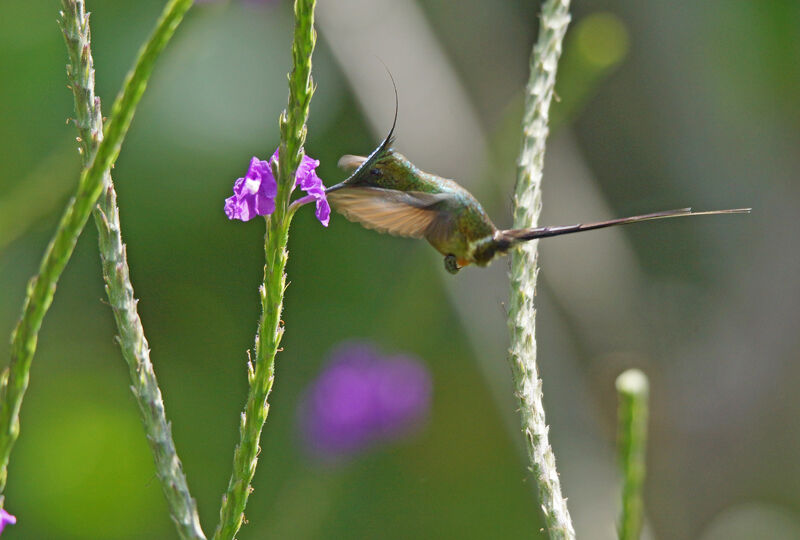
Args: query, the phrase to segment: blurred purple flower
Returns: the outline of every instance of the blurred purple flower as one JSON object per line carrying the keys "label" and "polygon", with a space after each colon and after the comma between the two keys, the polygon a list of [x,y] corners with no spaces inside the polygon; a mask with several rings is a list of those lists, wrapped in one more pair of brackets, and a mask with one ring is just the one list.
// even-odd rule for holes
{"label": "blurred purple flower", "polygon": [[0,532],[1,534],[7,524],[12,524],[10,525],[16,524],[16,517],[7,512],[5,509],[0,509]]}
{"label": "blurred purple flower", "polygon": [[[278,159],[277,148],[270,160],[266,161],[253,157],[245,177],[237,179],[234,184],[234,195],[225,200],[224,210],[228,219],[235,220],[248,221],[257,215],[265,216],[272,214],[275,210],[275,198],[277,194],[277,183],[271,168],[271,162]],[[295,175],[296,185],[309,195],[297,201],[301,204],[312,201],[316,201],[316,216],[323,226],[328,226],[330,214],[330,208],[325,195],[325,187],[315,171],[321,162],[304,155]]]}
{"label": "blurred purple flower", "polygon": [[368,343],[348,343],[335,350],[323,372],[309,387],[300,408],[300,428],[306,445],[313,454],[324,459],[335,459],[351,455],[376,443],[400,438],[409,434],[421,425],[430,407],[431,385],[430,375],[420,362],[408,356],[384,356]]}

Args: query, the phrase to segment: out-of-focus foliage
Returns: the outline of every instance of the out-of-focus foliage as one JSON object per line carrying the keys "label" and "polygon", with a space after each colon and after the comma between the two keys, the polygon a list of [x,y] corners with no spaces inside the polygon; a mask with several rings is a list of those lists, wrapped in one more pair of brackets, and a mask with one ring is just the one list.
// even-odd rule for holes
{"label": "out-of-focus foliage", "polygon": [[[566,495],[581,538],[612,538],[618,508],[614,452],[614,377],[632,364],[648,373],[652,387],[645,532],[661,538],[749,538],[753,521],[780,538],[793,538],[800,525],[797,460],[799,397],[800,250],[796,241],[799,182],[800,10],[795,2],[664,3],[610,1],[577,4],[557,88],[564,108],[549,143],[544,182],[544,222],[555,225],[690,205],[704,209],[753,205],[752,216],[701,218],[541,242],[539,342],[548,419]],[[294,220],[290,248],[285,337],[243,538],[480,538],[536,535],[540,527],[534,492],[526,477],[512,404],[490,381],[507,381],[506,340],[488,338],[464,306],[487,292],[490,272],[471,268],[451,278],[425,243],[377,235],[334,215],[326,231],[306,208]],[[263,261],[263,224],[228,222],[222,204],[253,154],[265,160],[278,143],[278,114],[285,105],[292,9],[286,2],[258,5],[233,1],[198,5],[191,11],[155,72],[114,172],[131,272],[177,447],[207,530],[212,528],[230,467],[245,390],[245,349],[253,345]],[[44,326],[21,416],[21,435],[11,461],[5,507],[19,520],[8,532],[18,538],[168,538],[174,535],[140,427],[103,292],[94,230],[88,227],[63,278]],[[432,33],[430,54],[414,58],[407,72],[384,42],[345,60],[332,49],[341,28],[321,21],[307,146],[328,185],[344,178],[334,165],[341,153],[368,153],[383,134],[370,131],[369,111],[343,62],[385,79],[377,54],[398,78],[401,105],[396,148],[405,153],[415,145],[450,148],[416,112],[460,102],[431,94],[427,103],[409,96],[433,83],[428,74],[451,71],[469,108],[452,111],[453,121],[473,115],[488,158],[469,183],[498,224],[506,226],[519,130],[517,111],[538,18],[531,2],[392,0],[418,9],[424,28],[400,11],[379,14],[363,29],[407,41]],[[62,206],[64,195],[77,179],[78,156],[60,158],[75,133],[64,69],[66,55],[56,22],[57,2],[4,1],[0,11],[0,207],[14,196],[14,237],[0,247],[0,335],[10,334],[25,292]],[[303,389],[317,377],[330,346],[350,337],[370,338],[387,351],[407,351],[425,360],[435,388],[429,422],[416,437],[366,453],[343,468],[324,470],[307,461],[297,442],[296,413]],[[90,0],[98,92],[107,108],[163,2]],[[502,326],[504,295],[489,293],[489,301],[470,308]],[[437,155],[444,176],[472,157],[456,149]],[[381,87],[385,112],[391,113],[391,90]]]}

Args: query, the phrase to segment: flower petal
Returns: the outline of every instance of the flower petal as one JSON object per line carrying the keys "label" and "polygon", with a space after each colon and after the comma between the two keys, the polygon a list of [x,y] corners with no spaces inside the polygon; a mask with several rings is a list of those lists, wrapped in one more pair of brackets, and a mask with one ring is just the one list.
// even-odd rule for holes
{"label": "flower petal", "polygon": [[235,195],[226,199],[224,208],[227,218],[247,221],[258,215],[268,215],[275,211],[275,198],[277,194],[277,184],[269,166],[269,162],[253,157],[245,176],[236,180],[233,190]]}
{"label": "flower petal", "polygon": [[320,164],[319,160],[316,160],[304,155],[296,172],[296,185],[307,192],[313,188],[322,185],[322,183],[318,176],[316,175],[315,170]]}
{"label": "flower petal", "polygon": [[316,209],[315,214],[317,218],[323,226],[327,227],[329,223],[331,211],[330,205],[325,197],[323,192],[322,196],[316,200]]}
{"label": "flower petal", "polygon": [[266,175],[262,177],[260,185],[259,190],[260,195],[274,199],[277,194],[277,182],[270,169]]}
{"label": "flower petal", "polygon": [[5,509],[0,509],[0,532],[2,532],[6,525],[9,524],[14,525],[17,521],[16,517],[7,512]]}
{"label": "flower petal", "polygon": [[254,156],[251,160],[247,175],[248,177],[257,178],[261,179],[267,177],[272,177],[271,169],[268,162],[260,159]]}
{"label": "flower petal", "polygon": [[239,178],[235,181],[233,190],[235,195],[237,196],[241,196],[243,195],[242,191],[246,188],[245,187],[246,178],[242,177],[243,178]]}
{"label": "flower petal", "polygon": [[229,220],[238,219],[237,212],[237,199],[235,195],[225,199],[224,211]]}
{"label": "flower petal", "polygon": [[304,156],[297,171],[296,180],[296,185],[300,187],[305,192],[314,197],[316,205],[315,215],[324,227],[328,227],[330,216],[330,207],[325,194],[325,187],[322,181],[316,174],[315,169],[319,166],[320,162],[307,156]]}
{"label": "flower petal", "polygon": [[275,202],[274,195],[271,197],[259,193],[255,195],[254,200],[253,208],[255,214],[260,215],[268,215],[272,214],[275,210]]}

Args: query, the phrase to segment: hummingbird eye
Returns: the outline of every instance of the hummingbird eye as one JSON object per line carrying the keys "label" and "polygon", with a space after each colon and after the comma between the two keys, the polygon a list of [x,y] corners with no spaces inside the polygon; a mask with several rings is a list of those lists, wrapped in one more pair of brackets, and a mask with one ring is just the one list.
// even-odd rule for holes
{"label": "hummingbird eye", "polygon": [[370,172],[371,175],[377,177],[381,176],[381,172],[379,169],[375,168],[372,168]]}
{"label": "hummingbird eye", "polygon": [[444,266],[447,272],[452,274],[456,274],[459,272],[460,268],[457,262],[456,257],[452,253],[444,257]]}

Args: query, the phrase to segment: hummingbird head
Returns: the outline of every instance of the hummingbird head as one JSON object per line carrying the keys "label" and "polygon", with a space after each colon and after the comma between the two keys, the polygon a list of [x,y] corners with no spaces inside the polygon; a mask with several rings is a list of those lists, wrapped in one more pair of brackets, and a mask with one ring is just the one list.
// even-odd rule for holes
{"label": "hummingbird head", "polygon": [[493,234],[480,239],[475,242],[472,253],[472,257],[478,266],[487,266],[492,260],[498,256],[505,255],[513,244],[511,240],[504,235],[502,231],[497,230]]}
{"label": "hummingbird head", "polygon": [[454,275],[458,273],[461,267],[458,264],[457,259],[454,254],[450,254],[445,256],[444,261],[444,266],[446,271]]}

